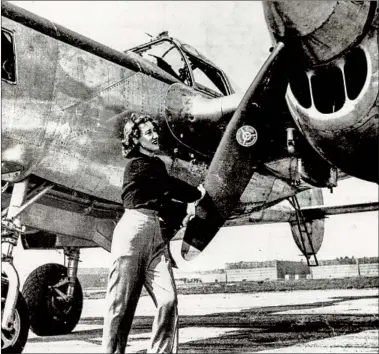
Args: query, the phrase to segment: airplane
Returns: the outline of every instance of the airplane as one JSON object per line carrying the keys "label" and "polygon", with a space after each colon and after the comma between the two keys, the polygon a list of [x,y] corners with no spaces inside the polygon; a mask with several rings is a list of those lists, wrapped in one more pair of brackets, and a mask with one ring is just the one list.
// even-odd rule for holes
{"label": "airplane", "polygon": [[[39,336],[70,333],[79,321],[82,309],[83,293],[77,277],[80,249],[98,246],[110,252],[113,230],[123,211],[120,196],[124,162],[120,148],[123,121],[130,112],[150,114],[160,127],[161,156],[170,174],[195,185],[203,184],[207,194],[196,206],[196,214],[181,228],[186,206],[179,204],[169,213],[165,228],[168,239],[182,240],[181,256],[189,262],[206,248],[222,226],[286,221],[290,224],[295,243],[311,265],[318,263],[316,255],[323,242],[325,217],[340,213],[378,210],[378,203],[324,208],[321,188],[336,188],[339,179],[351,176],[378,184],[378,2],[289,2],[263,2],[264,13],[273,44],[267,59],[245,93],[236,93],[225,72],[191,46],[162,32],[148,42],[122,52],[110,48],[7,2],[2,2],[2,140],[2,351],[21,353],[27,340],[29,327]],[[18,274],[13,264],[13,250],[20,238],[24,249],[63,249],[67,265],[45,264],[33,271],[26,280],[21,293]],[[274,206],[285,200],[291,201],[292,210],[277,210]]]}

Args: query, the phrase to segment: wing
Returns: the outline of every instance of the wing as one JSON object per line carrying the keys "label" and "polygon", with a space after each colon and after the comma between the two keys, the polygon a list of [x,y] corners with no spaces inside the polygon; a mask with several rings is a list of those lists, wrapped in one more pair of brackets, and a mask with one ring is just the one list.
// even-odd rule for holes
{"label": "wing", "polygon": [[[263,224],[293,222],[296,220],[296,214],[295,210],[288,207],[281,207],[276,206],[264,209],[247,214],[233,217],[226,221],[224,225],[229,227],[234,226],[254,225]],[[327,218],[328,216],[352,213],[357,213],[377,211],[379,210],[379,202],[369,202],[367,203],[362,203],[341,205],[329,206],[318,205],[305,207],[301,209],[302,212],[307,221]],[[183,240],[184,233],[181,232],[176,234],[172,241]]]}
{"label": "wing", "polygon": [[[296,213],[294,209],[286,208],[280,208],[277,206],[258,211],[253,212],[248,215],[242,215],[238,217],[232,218],[225,222],[225,226],[238,226],[256,224],[281,223],[282,222],[292,222],[296,220]],[[368,203],[363,203],[342,205],[328,206],[318,205],[301,208],[304,218],[308,221],[319,219],[327,218],[328,216],[352,213],[358,213],[375,211],[379,210],[379,202],[370,202]]]}

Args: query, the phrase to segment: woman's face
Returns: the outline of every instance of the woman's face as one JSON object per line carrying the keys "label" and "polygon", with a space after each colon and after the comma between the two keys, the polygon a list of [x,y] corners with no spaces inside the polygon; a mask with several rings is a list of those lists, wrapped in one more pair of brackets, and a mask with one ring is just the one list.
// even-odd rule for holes
{"label": "woman's face", "polygon": [[155,127],[152,123],[153,122],[147,122],[145,123],[141,123],[139,126],[140,132],[140,136],[138,140],[139,145],[142,152],[153,153],[160,150],[159,141],[159,136],[157,131]]}

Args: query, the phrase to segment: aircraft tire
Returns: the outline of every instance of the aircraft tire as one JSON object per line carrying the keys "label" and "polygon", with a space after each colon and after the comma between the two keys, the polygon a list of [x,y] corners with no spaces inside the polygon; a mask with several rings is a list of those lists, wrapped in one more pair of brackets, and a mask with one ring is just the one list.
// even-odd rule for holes
{"label": "aircraft tire", "polygon": [[[67,268],[62,265],[53,263],[49,263],[36,268],[28,277],[25,282],[23,288],[23,293],[29,309],[30,326],[32,331],[39,336],[45,336],[67,334],[71,332],[77,324],[81,315],[83,304],[83,295],[82,288],[78,279],[76,281],[73,297],[71,301],[67,302],[62,299],[52,287],[67,276]],[[58,289],[65,294],[68,285],[64,284]]]}
{"label": "aircraft tire", "polygon": [[[15,317],[14,328],[11,332],[7,333],[2,330],[1,343],[1,353],[20,353],[22,352],[27,341],[30,324],[29,323],[29,317],[28,308],[25,300],[23,296],[20,291],[17,301],[15,312]],[[8,292],[8,282],[2,275],[1,282],[1,300],[2,312],[5,302],[6,296]]]}

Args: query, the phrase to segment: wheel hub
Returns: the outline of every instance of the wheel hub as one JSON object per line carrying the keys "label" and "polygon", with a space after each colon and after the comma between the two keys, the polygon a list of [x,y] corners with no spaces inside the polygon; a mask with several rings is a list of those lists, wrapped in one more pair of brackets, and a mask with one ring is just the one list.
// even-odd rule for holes
{"label": "wheel hub", "polygon": [[[2,329],[1,334],[1,350],[14,346],[18,339],[20,334],[21,328],[21,322],[19,314],[17,310],[15,312],[15,317],[13,325],[13,327],[10,331],[6,331]],[[3,314],[3,310],[5,302],[5,298],[2,298],[1,302],[2,306],[2,316]]]}
{"label": "wheel hub", "polygon": [[[72,308],[72,299],[70,298],[67,300],[63,298],[56,292],[54,288],[52,288],[50,292],[51,300],[50,302],[49,300],[49,308],[51,313],[56,320],[62,319],[64,320],[65,318],[69,313]],[[64,292],[65,292],[65,288],[64,291],[62,290]]]}

